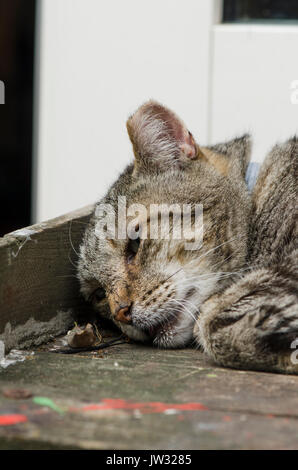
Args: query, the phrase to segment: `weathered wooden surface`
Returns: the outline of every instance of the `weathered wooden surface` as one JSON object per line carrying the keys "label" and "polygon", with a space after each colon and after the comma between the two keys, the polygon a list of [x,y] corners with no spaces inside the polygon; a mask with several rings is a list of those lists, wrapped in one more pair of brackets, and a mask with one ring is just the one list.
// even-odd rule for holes
{"label": "weathered wooden surface", "polygon": [[83,231],[92,211],[92,205],[52,220],[13,232],[0,239],[0,340],[4,341],[7,350],[17,346],[25,347],[45,341],[52,335],[58,334],[66,330],[76,316],[88,308],[80,298],[75,266],[77,258],[77,252]]}
{"label": "weathered wooden surface", "polygon": [[[191,349],[177,350],[160,350],[135,344],[124,344],[109,349],[104,352],[66,356],[40,351],[24,362],[0,371],[0,443],[0,448],[76,448],[99,449],[296,449],[298,445],[298,377],[266,373],[246,372],[215,367],[199,352]],[[22,387],[32,392],[33,397],[26,400],[17,400],[3,396],[4,389]],[[34,397],[39,396],[50,398],[58,409],[53,409],[34,402]],[[6,425],[8,417],[16,414],[23,416],[23,422]]]}

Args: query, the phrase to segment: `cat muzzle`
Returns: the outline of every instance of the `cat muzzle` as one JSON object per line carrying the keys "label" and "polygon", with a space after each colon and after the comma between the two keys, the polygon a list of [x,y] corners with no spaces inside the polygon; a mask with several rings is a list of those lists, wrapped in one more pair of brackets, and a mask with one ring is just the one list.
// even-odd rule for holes
{"label": "cat muzzle", "polygon": [[130,324],[132,323],[131,310],[131,304],[124,304],[126,305],[120,304],[115,313],[115,320],[123,323]]}

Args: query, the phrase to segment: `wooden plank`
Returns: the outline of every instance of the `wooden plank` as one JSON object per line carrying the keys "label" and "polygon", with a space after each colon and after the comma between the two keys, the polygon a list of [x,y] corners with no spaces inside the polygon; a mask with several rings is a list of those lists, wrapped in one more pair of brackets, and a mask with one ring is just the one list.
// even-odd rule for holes
{"label": "wooden plank", "polygon": [[89,309],[80,296],[78,282],[76,278],[76,269],[77,253],[83,232],[93,210],[93,206],[88,206],[81,209],[51,220],[12,232],[0,239],[0,340],[4,341],[6,350],[16,347],[29,347],[34,344],[40,344],[54,335],[64,332],[72,324],[74,319],[80,314],[88,313]]}
{"label": "wooden plank", "polygon": [[[173,350],[161,350],[144,345],[129,343],[112,347],[96,353],[87,353],[76,355],[62,355],[46,352],[47,348],[43,346],[25,361],[9,367],[1,372],[0,395],[0,448],[75,448],[100,449],[297,449],[298,435],[298,398],[297,393],[298,377],[259,372],[231,370],[215,366],[199,351],[193,349]],[[25,389],[33,395],[26,399],[14,399],[5,395],[5,390]],[[33,397],[46,397],[54,402],[55,408],[46,408]],[[14,422],[12,418],[21,416],[23,420]],[[12,424],[6,424],[11,417]]]}

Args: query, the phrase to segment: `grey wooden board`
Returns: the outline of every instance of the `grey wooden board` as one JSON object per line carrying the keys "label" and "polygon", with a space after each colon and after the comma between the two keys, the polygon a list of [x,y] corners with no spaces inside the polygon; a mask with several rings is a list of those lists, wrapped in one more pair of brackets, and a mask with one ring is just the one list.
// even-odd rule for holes
{"label": "grey wooden board", "polygon": [[[200,352],[192,349],[174,350],[160,350],[147,346],[130,343],[112,347],[100,353],[89,353],[67,356],[40,351],[24,362],[11,366],[0,372],[0,416],[6,413],[26,414],[27,422],[6,426],[0,426],[0,448],[76,448],[99,449],[296,449],[298,445],[298,377],[258,372],[247,372],[216,367]],[[207,409],[170,412],[144,413],[140,404],[140,410],[131,410],[118,406],[105,409],[83,408],[89,405],[100,404],[105,399],[121,399],[128,403],[146,403],[179,404],[200,403]],[[64,414],[34,403],[32,398],[25,400],[14,400],[3,396],[2,391],[8,387],[29,389],[35,396],[48,397],[63,410]]]}
{"label": "grey wooden board", "polygon": [[81,300],[75,266],[77,258],[77,253],[82,235],[94,206],[89,206],[84,208],[45,222],[13,232],[0,239],[0,340],[4,340],[7,350],[17,346],[28,347],[32,344],[40,343],[53,335],[63,332],[70,326],[72,319],[90,308]]}

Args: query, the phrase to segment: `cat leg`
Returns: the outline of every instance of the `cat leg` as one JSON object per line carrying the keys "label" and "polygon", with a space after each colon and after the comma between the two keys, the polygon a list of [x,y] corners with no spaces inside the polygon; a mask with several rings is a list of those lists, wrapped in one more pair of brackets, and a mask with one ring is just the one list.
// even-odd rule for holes
{"label": "cat leg", "polygon": [[205,352],[219,364],[227,367],[298,374],[298,306],[297,277],[293,277],[293,273],[286,272],[279,268],[258,269],[250,273],[221,293],[214,295],[201,306],[200,315],[195,326],[194,333],[197,344],[201,346]]}

